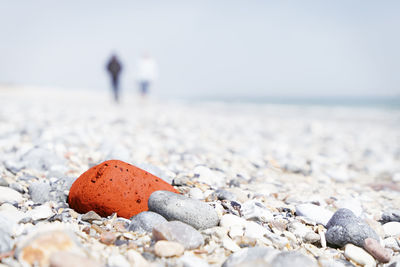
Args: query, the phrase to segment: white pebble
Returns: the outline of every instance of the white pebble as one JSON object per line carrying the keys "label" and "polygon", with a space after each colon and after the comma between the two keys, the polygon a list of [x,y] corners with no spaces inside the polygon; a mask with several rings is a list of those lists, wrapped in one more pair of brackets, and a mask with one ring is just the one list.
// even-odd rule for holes
{"label": "white pebble", "polygon": [[383,225],[383,229],[385,234],[385,237],[394,236],[400,236],[400,222],[388,222]]}
{"label": "white pebble", "polygon": [[372,267],[376,266],[376,263],[374,258],[367,252],[363,249],[352,244],[348,244],[345,246],[345,250],[344,254],[346,258],[366,267]]}

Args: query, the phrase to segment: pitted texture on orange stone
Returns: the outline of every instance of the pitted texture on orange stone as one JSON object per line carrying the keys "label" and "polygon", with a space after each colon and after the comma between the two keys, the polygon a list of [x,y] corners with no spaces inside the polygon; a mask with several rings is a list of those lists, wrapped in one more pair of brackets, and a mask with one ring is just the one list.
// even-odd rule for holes
{"label": "pitted texture on orange stone", "polygon": [[115,212],[122,217],[128,218],[141,212],[148,210],[147,202],[152,192],[159,190],[167,190],[173,192],[178,193],[172,186],[161,179],[139,168],[119,160],[109,160],[91,168],[81,175],[73,184],[70,190],[68,200],[70,207],[80,213],[85,213],[92,210],[102,216],[107,216]]}

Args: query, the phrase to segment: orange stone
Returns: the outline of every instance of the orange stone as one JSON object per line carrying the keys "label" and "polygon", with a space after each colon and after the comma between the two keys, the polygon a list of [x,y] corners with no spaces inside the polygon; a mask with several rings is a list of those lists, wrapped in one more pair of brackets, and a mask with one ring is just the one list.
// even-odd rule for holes
{"label": "orange stone", "polygon": [[70,190],[68,198],[68,202],[71,208],[80,213],[85,213],[92,210],[104,217],[110,215],[115,212],[121,217],[129,218],[141,212],[148,210],[148,199],[153,192],[159,190],[165,190],[178,193],[171,185],[148,172],[122,161],[116,160],[109,160],[91,168],[82,174],[73,184]]}

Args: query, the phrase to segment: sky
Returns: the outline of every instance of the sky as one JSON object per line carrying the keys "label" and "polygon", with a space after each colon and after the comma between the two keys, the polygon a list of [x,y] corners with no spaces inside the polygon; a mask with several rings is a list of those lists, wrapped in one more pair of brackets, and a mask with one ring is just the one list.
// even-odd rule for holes
{"label": "sky", "polygon": [[159,78],[151,90],[154,94],[162,96],[213,96],[342,97],[400,96],[400,1],[339,0],[335,1],[237,1],[233,0],[173,1],[113,1],[91,0],[46,1],[0,0],[0,84],[27,85],[73,89],[110,90],[110,82],[104,66],[113,51],[121,58],[124,67],[122,75],[122,90],[126,92],[138,90],[135,75],[136,64],[142,53],[150,53],[156,60],[159,66]]}

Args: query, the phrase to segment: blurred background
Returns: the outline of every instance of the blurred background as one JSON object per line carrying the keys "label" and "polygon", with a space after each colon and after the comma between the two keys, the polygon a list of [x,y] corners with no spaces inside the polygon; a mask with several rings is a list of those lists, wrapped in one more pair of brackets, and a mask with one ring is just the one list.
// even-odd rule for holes
{"label": "blurred background", "polygon": [[110,81],[105,67],[112,53],[116,53],[122,63],[121,88],[122,92],[136,92],[137,62],[144,53],[150,54],[158,64],[157,80],[150,93],[162,98],[174,98],[265,101],[299,99],[326,101],[378,101],[399,103],[400,87],[400,34],[400,1],[241,1],[79,1],[10,1],[2,0],[0,11],[0,85],[50,87],[72,90],[91,90],[110,91]]}

